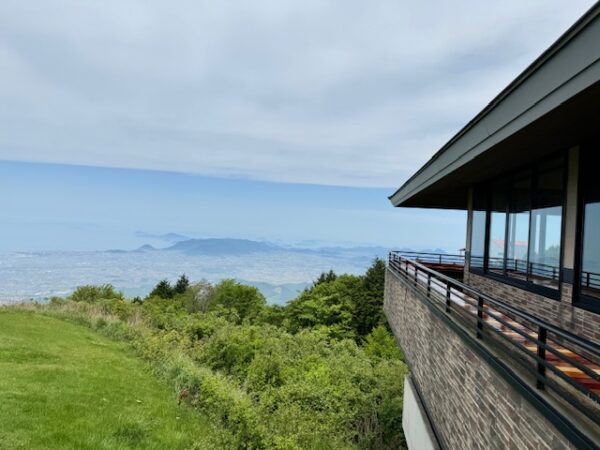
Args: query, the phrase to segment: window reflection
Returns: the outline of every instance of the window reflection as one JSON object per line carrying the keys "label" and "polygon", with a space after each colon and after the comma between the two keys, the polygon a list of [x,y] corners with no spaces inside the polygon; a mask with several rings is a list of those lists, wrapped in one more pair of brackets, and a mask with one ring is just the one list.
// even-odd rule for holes
{"label": "window reflection", "polygon": [[600,198],[598,201],[586,203],[585,208],[584,233],[581,278],[581,293],[590,297],[600,298],[600,234],[598,231],[600,227]]}
{"label": "window reflection", "polygon": [[492,197],[490,219],[490,236],[488,244],[488,271],[499,274],[504,274],[505,253],[506,223],[507,197],[507,187],[506,182],[502,181],[492,185]]}
{"label": "window reflection", "polygon": [[[512,175],[489,186],[490,203],[487,215],[485,205],[474,200],[471,249],[471,267],[482,268],[478,261],[484,259],[483,269],[490,273],[547,287],[557,289],[559,284],[562,229],[562,212],[564,184],[564,159],[560,158],[540,165],[533,169]],[[489,220],[489,236],[485,242],[486,219]],[[597,285],[600,298],[600,263],[599,261]],[[481,198],[486,191],[480,188],[477,194]],[[600,211],[595,219],[600,219]],[[600,205],[600,194],[597,201]],[[599,253],[597,248],[595,254]]]}
{"label": "window reflection", "polygon": [[532,212],[531,228],[530,232],[531,248],[529,257],[531,274],[530,278],[532,282],[557,288],[559,281],[560,256],[562,228],[562,210],[564,182],[563,177],[563,168],[555,164],[554,167],[550,166],[542,167],[538,176],[536,194],[534,201],[536,207]]}
{"label": "window reflection", "polygon": [[475,191],[474,196],[471,235],[470,258],[470,268],[483,269],[484,265],[485,244],[486,222],[486,205],[484,191],[480,189]]}
{"label": "window reflection", "polygon": [[580,291],[582,295],[596,299],[600,299],[600,186],[597,181],[597,169],[600,162],[600,156],[595,148],[588,148],[588,153],[582,155],[583,159],[582,167],[584,168],[582,188],[582,194],[584,202],[584,214],[582,247],[580,281]]}
{"label": "window reflection", "polygon": [[508,276],[527,280],[528,265],[527,263],[529,243],[529,229],[531,202],[531,173],[528,172],[520,175],[515,178],[511,187],[509,212],[508,221],[508,238],[506,267]]}

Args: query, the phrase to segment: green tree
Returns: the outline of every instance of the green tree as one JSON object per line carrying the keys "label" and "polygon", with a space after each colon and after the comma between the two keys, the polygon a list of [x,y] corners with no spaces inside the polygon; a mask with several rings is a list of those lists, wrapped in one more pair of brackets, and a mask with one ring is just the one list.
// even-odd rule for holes
{"label": "green tree", "polygon": [[317,279],[313,283],[313,287],[314,287],[320,284],[327,283],[337,280],[337,276],[333,270],[329,270],[328,272],[322,272]]}
{"label": "green tree", "polygon": [[156,285],[149,295],[149,297],[158,297],[164,299],[168,299],[173,298],[174,294],[173,288],[169,282],[165,278]]}
{"label": "green tree", "polygon": [[288,303],[286,307],[286,319],[291,332],[296,333],[305,328],[327,327],[330,336],[338,338],[356,338],[353,321],[355,313],[355,306],[361,293],[361,277],[350,275],[342,275],[337,277],[332,281],[328,281],[317,284],[309,290],[304,291],[298,298]]}
{"label": "green tree", "polygon": [[263,310],[262,314],[260,318],[261,322],[267,324],[274,325],[279,327],[284,326],[284,322],[286,315],[286,307],[281,305],[267,305]]}
{"label": "green tree", "polygon": [[393,335],[383,325],[379,325],[366,337],[363,346],[365,353],[372,358],[386,359],[387,360],[398,359],[403,360],[403,355]]}
{"label": "green tree", "polygon": [[190,285],[190,281],[189,280],[185,274],[182,274],[178,280],[177,281],[173,289],[175,295],[176,294],[181,294],[185,293],[187,289]]}
{"label": "green tree", "polygon": [[357,302],[355,306],[354,325],[358,336],[362,338],[368,335],[373,329],[379,325],[387,323],[384,314],[383,309],[385,274],[385,263],[381,258],[376,258],[363,277],[360,289],[360,295],[357,295]]}
{"label": "green tree", "polygon": [[240,320],[248,319],[254,320],[258,318],[266,304],[266,299],[257,288],[241,284],[231,279],[225,279],[215,286],[208,300],[209,310],[215,310],[221,308],[236,310]]}

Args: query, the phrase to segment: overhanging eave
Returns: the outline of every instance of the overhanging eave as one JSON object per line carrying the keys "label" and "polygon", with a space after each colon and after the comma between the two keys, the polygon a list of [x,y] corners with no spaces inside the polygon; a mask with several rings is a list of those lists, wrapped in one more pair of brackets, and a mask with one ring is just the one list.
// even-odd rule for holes
{"label": "overhanging eave", "polygon": [[[582,18],[438,152],[426,164],[389,198],[394,206],[434,208],[466,208],[466,184],[472,174],[471,178],[481,178],[477,166],[489,160],[494,160],[501,165],[490,168],[495,172],[513,165],[509,158],[511,152],[505,143],[510,142],[517,146],[521,154],[519,159],[526,160],[530,153],[548,152],[556,150],[556,141],[551,142],[550,147],[541,151],[537,148],[528,148],[521,146],[525,141],[534,146],[542,145],[545,139],[539,128],[540,123],[549,126],[552,122],[559,128],[549,130],[564,145],[568,145],[566,137],[573,139],[573,130],[582,126],[572,126],[570,117],[565,117],[566,124],[556,123],[562,109],[575,98],[594,90],[600,78],[600,5],[596,5]],[[580,112],[571,108],[570,112],[579,117]],[[496,153],[501,150],[507,153],[504,158]],[[599,107],[593,106],[592,115]]]}

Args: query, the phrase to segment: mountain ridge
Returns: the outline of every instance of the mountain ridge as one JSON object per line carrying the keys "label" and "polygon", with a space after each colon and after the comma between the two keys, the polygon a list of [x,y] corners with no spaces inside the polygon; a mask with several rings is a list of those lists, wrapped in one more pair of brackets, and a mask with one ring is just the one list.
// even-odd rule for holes
{"label": "mountain ridge", "polygon": [[247,239],[225,238],[207,238],[203,239],[190,239],[178,242],[164,249],[168,251],[182,251],[188,254],[217,255],[243,255],[252,253],[280,251],[284,249],[272,243],[249,240]]}

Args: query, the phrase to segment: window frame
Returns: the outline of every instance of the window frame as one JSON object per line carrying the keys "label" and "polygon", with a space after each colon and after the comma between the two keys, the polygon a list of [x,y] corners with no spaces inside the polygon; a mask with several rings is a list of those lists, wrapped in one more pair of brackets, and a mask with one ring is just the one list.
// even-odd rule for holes
{"label": "window frame", "polygon": [[581,150],[585,150],[589,148],[591,152],[600,145],[600,140],[581,145],[578,159],[577,202],[576,235],[575,249],[575,262],[572,274],[572,286],[573,288],[572,301],[573,306],[581,309],[600,314],[600,298],[591,297],[586,295],[581,292],[581,276],[583,269],[584,241],[585,225],[585,204],[586,197],[584,190],[587,183],[586,177],[590,174],[585,168],[585,159]]}
{"label": "window frame", "polygon": [[[531,164],[521,166],[490,179],[485,182],[473,187],[473,196],[478,189],[483,189],[485,201],[485,237],[483,261],[482,267],[471,267],[471,255],[469,252],[469,272],[478,275],[543,296],[550,299],[560,301],[564,279],[563,255],[564,251],[566,203],[566,194],[568,179],[568,160],[566,151],[562,150]],[[561,160],[562,174],[562,188],[560,244],[558,275],[556,288],[545,286],[507,275],[508,244],[509,232],[509,214],[512,191],[512,184],[515,177],[527,171],[531,171],[531,198],[529,216],[527,266],[530,260],[530,254],[531,216],[534,209],[535,195],[541,165],[554,160]],[[504,179],[508,181],[509,190],[507,194],[507,201],[505,215],[503,266],[502,274],[495,273],[489,271],[489,247],[490,243],[492,184]],[[472,239],[468,244],[471,249]],[[575,282],[572,286],[575,290]],[[578,233],[579,238],[582,233]]]}

